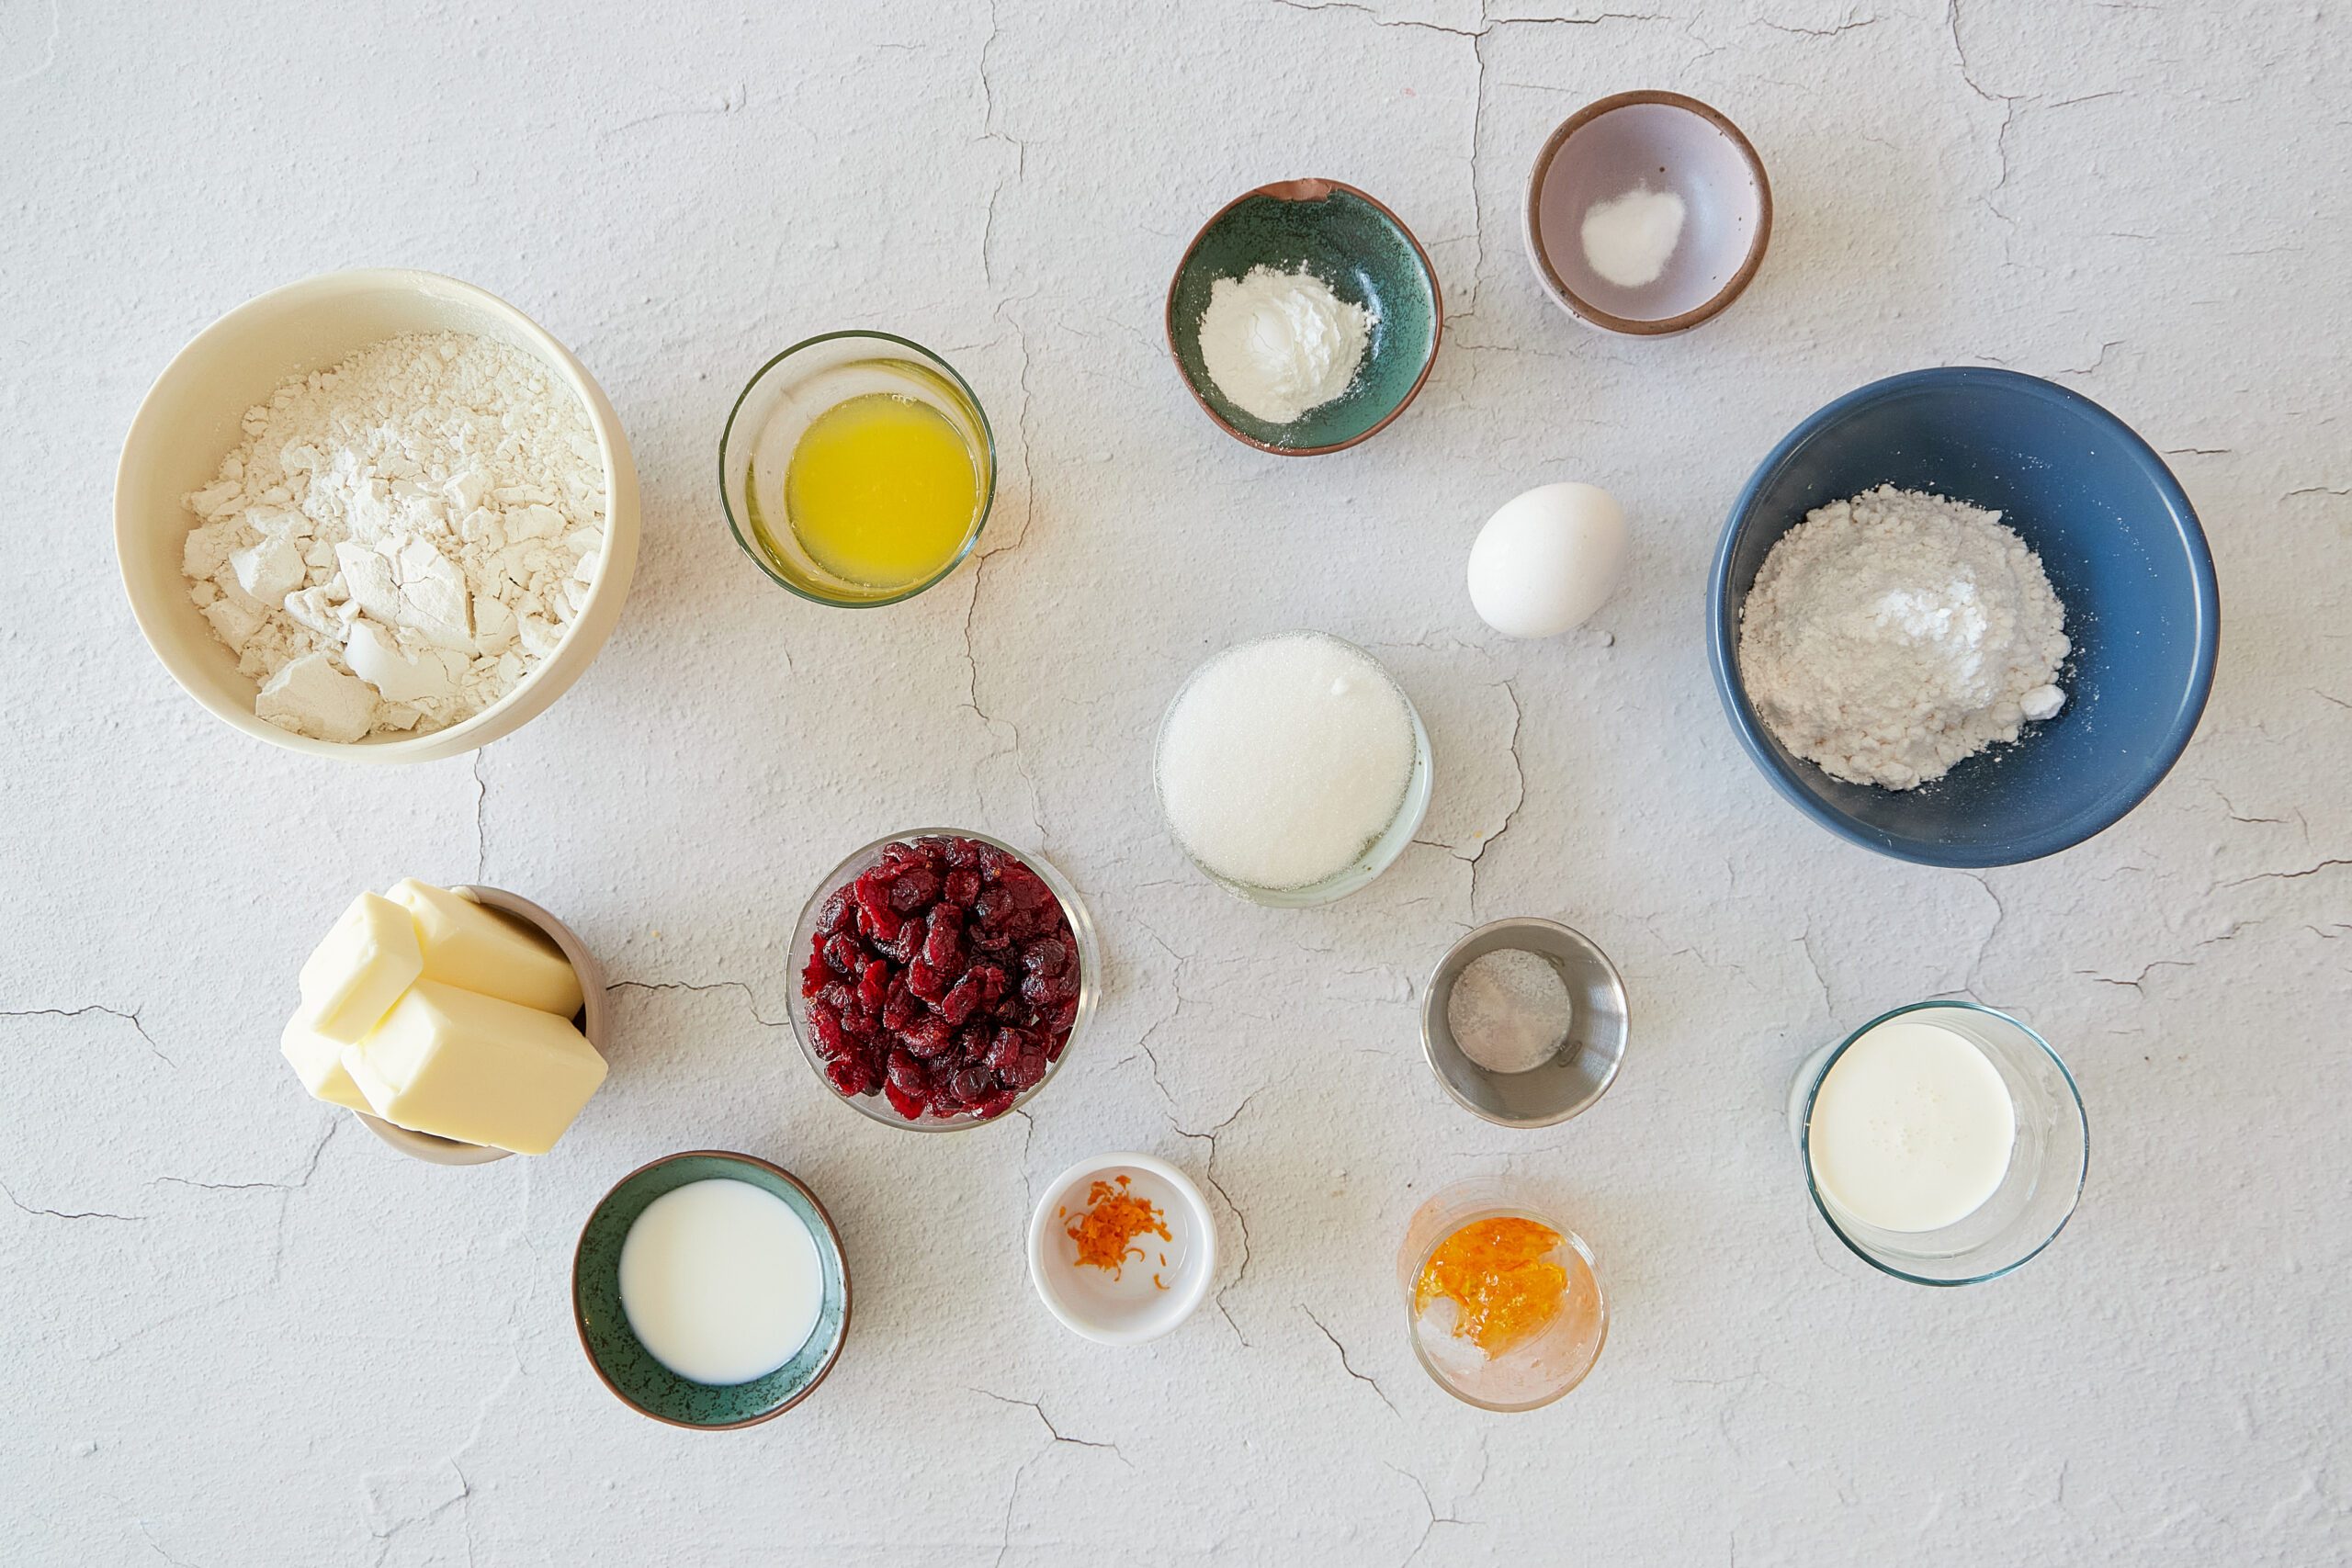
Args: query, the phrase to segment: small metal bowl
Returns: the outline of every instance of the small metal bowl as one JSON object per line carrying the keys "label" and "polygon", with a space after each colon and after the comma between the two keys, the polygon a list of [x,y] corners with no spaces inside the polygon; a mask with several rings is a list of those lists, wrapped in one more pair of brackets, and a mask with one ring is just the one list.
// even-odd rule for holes
{"label": "small metal bowl", "polygon": [[[1492,922],[1465,935],[1439,961],[1424,989],[1421,1038],[1431,1070],[1450,1096],[1477,1116],[1499,1125],[1531,1129],[1557,1123],[1588,1110],[1607,1090],[1622,1064],[1629,1032],[1629,1010],[1624,983],[1610,959],[1584,935],[1555,922],[1533,918],[1515,918]],[[1489,1073],[1468,1057],[1457,1044],[1448,1021],[1448,1008],[1455,983],[1468,963],[1499,948],[1531,951],[1553,963],[1572,995],[1573,1013],[1567,1043],[1547,1064],[1523,1073]]]}
{"label": "small metal bowl", "polygon": [[[572,1021],[600,1055],[609,1055],[609,1011],[602,967],[571,929],[537,904],[503,889],[460,884],[450,890],[481,906],[504,912],[540,931],[559,947],[580,978],[584,1005]],[[365,1111],[353,1111],[359,1121],[382,1142],[410,1157],[424,1163],[453,1167],[477,1166],[509,1158],[510,1150],[476,1145],[401,1127]]]}

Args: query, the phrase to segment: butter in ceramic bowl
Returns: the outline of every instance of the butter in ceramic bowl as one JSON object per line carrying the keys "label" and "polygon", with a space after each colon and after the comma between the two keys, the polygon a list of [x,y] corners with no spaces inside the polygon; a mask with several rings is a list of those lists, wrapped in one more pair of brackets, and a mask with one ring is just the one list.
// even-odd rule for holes
{"label": "butter in ceramic bowl", "polygon": [[356,1111],[384,1140],[421,1159],[442,1164],[481,1163],[510,1153],[542,1154],[551,1149],[604,1081],[602,987],[576,937],[535,905],[492,888],[445,889],[410,878],[385,894],[361,893],[301,968],[300,1005],[281,1035],[281,1051],[312,1096]]}

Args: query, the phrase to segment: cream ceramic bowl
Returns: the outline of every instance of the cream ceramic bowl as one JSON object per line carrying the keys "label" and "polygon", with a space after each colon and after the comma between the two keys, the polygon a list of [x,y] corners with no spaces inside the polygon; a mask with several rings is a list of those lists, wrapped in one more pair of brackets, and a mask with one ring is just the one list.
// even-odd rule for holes
{"label": "cream ceramic bowl", "polygon": [[[135,618],[167,671],[201,705],[238,729],[291,750],[369,761],[416,762],[459,755],[512,731],[549,706],[591,663],[616,623],[633,574],[639,536],[636,470],[618,418],[596,381],[565,347],[514,308],[477,287],[437,275],[404,269],[362,269],[321,275],[265,294],[212,322],[170,362],[146,395],[125,440],[115,489],[115,532],[119,563]],[[558,647],[504,697],[466,721],[427,734],[382,737],[345,745],[293,734],[254,716],[255,682],[243,676],[192,602],[181,568],[183,542],[193,522],[182,498],[213,479],[222,457],[242,443],[242,415],[294,374],[326,368],[369,344],[405,333],[466,332],[513,345],[542,363],[584,403],[602,454],[607,506],[603,553],[587,602]]]}

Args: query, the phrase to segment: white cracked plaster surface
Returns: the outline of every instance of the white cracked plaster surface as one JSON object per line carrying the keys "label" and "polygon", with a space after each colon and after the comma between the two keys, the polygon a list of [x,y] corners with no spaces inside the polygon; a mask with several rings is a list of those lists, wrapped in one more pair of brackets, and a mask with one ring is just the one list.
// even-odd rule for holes
{"label": "white cracked plaster surface", "polygon": [[[1526,1551],[1626,1562],[2317,1562],[2347,1552],[2345,1004],[2352,989],[2352,473],[2344,423],[2347,20],[2333,6],[1921,3],[1046,6],[576,9],[52,6],[0,5],[0,274],[8,279],[0,476],[12,501],[1,922],[1,1539],[22,1562],[493,1564],[591,1561],[1474,1562]],[[327,767],[258,747],[197,711],[141,645],[115,581],[105,522],[116,445],[147,381],[205,321],[268,286],[360,263],[432,266],[494,288],[574,345],[620,408],[645,476],[644,561],[617,637],[552,712],[475,759],[394,772]],[[2205,517],[2229,606],[2222,675],[2198,742],[2124,825],[2051,862],[1977,875],[1901,867],[1823,836],[1764,787],[1721,722],[1700,645],[1703,564],[1739,479],[1791,423],[1862,380],[1923,364],[1984,361],[2046,374],[2109,403],[2167,453]],[[1090,896],[1112,968],[1099,1023],[1033,1113],[955,1139],[901,1137],[829,1103],[783,1028],[790,920],[820,872],[876,832],[944,821],[1041,846]],[[406,874],[507,886],[565,914],[611,964],[619,1021],[612,1081],[555,1155],[461,1172],[413,1166],[299,1096],[271,1048],[300,956],[353,890]],[[2014,1279],[1961,1293],[1904,1289],[1852,1261],[1808,1214],[1780,1114],[1788,1073],[1810,1048],[1889,1004],[1951,992],[2017,1009],[2063,1047],[2096,1130],[2090,1190],[2064,1242]],[[786,1419],[726,1438],[675,1433],[623,1410],[584,1367],[567,1317],[569,1248],[597,1194],[644,1158],[704,1145],[778,1157],[822,1192],[848,1233],[856,1332],[831,1381]],[[933,344],[972,378],[995,423],[1005,477],[979,559],[913,604],[828,614],[770,587],[728,540],[711,483],[718,424],[753,367],[801,335],[855,323]],[[1224,643],[1288,624],[1329,627],[1390,660],[1431,725],[1441,778],[1422,844],[1358,897],[1311,914],[1248,908],[1201,884],[1159,830],[1147,786],[1150,731],[1182,673]],[[1301,174],[1346,178],[1393,204],[1437,258],[1451,311],[1443,353],[1417,408],[1365,447],[1310,463],[1266,459],[1218,436],[1173,378],[1158,320],[1170,268],[1200,218],[1247,186]],[[1536,144],[1579,103],[1625,86],[1679,87],[1726,108],[1762,149],[1779,197],[1774,250],[1747,298],[1700,333],[1647,344],[1588,334],[1544,303],[1521,254],[1518,202]],[[1617,1315],[1592,1381],[1541,1415],[1492,1418],[1449,1401],[1411,1359],[1392,1271],[1405,1216],[1436,1185],[1501,1168],[1550,1193],[1597,1249]],[[1532,1136],[1469,1121],[1430,1082],[1415,1044],[1419,977],[1465,924],[1526,911],[1583,928],[1626,970],[1637,1026],[1623,1079],[1592,1114]],[[1214,1305],[1153,1347],[1114,1352],[1066,1337],[1027,1291],[1019,1237],[1035,1186],[1078,1156],[1150,1148],[1205,1179],[1226,1245]],[[1638,540],[1630,582],[1578,635],[1524,646],[1486,633],[1455,584],[1477,521],[1521,487],[1572,477],[1618,493]]]}

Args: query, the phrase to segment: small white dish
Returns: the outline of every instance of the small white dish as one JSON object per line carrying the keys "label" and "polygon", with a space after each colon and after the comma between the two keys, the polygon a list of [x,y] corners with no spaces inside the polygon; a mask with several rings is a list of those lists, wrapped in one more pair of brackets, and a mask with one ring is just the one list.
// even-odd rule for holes
{"label": "small white dish", "polygon": [[[1091,1157],[1068,1168],[1045,1189],[1029,1229],[1029,1267],[1033,1284],[1049,1312],[1070,1331],[1098,1343],[1128,1346],[1159,1337],[1179,1325],[1204,1300],[1216,1269],[1217,1244],[1214,1220],[1198,1186],[1172,1166],[1148,1154],[1124,1152]],[[1118,1276],[1077,1263],[1077,1248],[1067,1234],[1069,1220],[1086,1212],[1091,1186],[1096,1180],[1114,1183],[1122,1174],[1129,1179],[1128,1192],[1148,1201],[1164,1214],[1171,1237],[1164,1242],[1152,1234],[1137,1239],[1145,1258],[1128,1263]]]}

